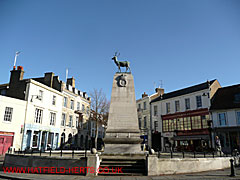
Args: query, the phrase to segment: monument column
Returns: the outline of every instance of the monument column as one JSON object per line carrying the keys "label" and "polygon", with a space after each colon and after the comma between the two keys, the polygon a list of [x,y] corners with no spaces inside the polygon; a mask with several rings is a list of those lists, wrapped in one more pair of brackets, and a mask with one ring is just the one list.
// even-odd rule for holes
{"label": "monument column", "polygon": [[129,72],[121,73],[122,72],[114,74],[112,89],[111,100],[109,112],[108,124],[104,140],[105,144],[105,148],[104,153],[137,153],[141,152],[140,142],[141,144],[142,140],[140,137],[140,132],[138,122],[136,102],[134,84],[133,75]]}

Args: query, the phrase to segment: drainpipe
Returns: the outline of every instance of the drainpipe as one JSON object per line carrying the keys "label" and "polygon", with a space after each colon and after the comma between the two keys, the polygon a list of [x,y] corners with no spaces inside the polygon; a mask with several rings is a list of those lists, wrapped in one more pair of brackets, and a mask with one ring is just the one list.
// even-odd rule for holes
{"label": "drainpipe", "polygon": [[28,94],[29,96],[29,85],[31,80],[30,79],[26,86],[25,97],[26,102],[27,100],[26,105],[25,112],[24,123],[22,135],[21,149],[23,152],[23,145],[25,133],[26,125],[27,110],[29,97]]}

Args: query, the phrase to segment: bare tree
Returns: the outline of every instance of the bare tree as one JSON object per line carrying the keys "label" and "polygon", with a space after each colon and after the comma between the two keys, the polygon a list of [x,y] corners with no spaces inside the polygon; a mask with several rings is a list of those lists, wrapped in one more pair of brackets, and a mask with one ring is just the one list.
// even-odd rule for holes
{"label": "bare tree", "polygon": [[90,92],[91,100],[91,110],[92,108],[91,115],[91,119],[95,121],[95,147],[97,150],[97,146],[98,130],[98,123],[105,124],[105,125],[107,124],[107,120],[109,108],[110,104],[106,97],[105,93],[101,90],[103,89],[94,89],[94,90]]}

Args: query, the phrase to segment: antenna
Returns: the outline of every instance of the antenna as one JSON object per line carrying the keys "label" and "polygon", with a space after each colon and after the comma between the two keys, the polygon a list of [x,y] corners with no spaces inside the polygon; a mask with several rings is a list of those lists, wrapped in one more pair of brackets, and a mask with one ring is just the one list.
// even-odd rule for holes
{"label": "antenna", "polygon": [[17,57],[20,53],[20,51],[17,51],[15,55],[14,64],[14,68],[15,70]]}
{"label": "antenna", "polygon": [[67,84],[68,72],[68,68],[66,68],[66,82]]}
{"label": "antenna", "polygon": [[159,80],[159,88],[163,88],[163,81],[161,80]]}
{"label": "antenna", "polygon": [[154,80],[154,90],[156,87],[156,82]]}

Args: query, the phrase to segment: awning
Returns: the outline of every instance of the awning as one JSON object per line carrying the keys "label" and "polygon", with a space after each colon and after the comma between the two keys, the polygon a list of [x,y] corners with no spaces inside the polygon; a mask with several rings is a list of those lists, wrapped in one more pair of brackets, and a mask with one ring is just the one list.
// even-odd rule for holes
{"label": "awning", "polygon": [[179,140],[183,141],[188,140],[209,140],[209,135],[195,135],[193,136],[176,136],[171,139],[175,140]]}

